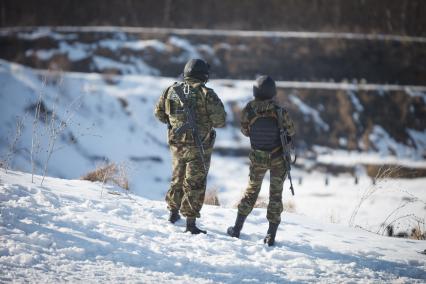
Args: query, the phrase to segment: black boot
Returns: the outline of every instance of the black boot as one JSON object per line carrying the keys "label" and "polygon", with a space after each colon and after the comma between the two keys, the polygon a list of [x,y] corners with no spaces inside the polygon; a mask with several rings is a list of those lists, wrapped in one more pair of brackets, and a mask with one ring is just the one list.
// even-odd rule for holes
{"label": "black boot", "polygon": [[177,209],[172,209],[170,212],[170,213],[168,221],[172,223],[174,223],[180,219],[181,217],[180,218],[179,210]]}
{"label": "black boot", "polygon": [[241,215],[239,212],[238,214],[235,223],[236,224],[232,227],[229,227],[227,230],[227,234],[233,237],[239,238],[241,229],[242,229],[244,223],[247,216]]}
{"label": "black boot", "polygon": [[264,243],[267,244],[269,245],[267,246],[273,246],[275,242],[275,238],[276,234],[279,224],[275,223],[273,223],[269,222],[269,226],[266,237],[264,239]]}
{"label": "black boot", "polygon": [[186,227],[185,233],[186,232],[191,232],[191,234],[199,234],[201,233],[206,234],[207,232],[196,227],[196,223],[195,225],[196,219],[194,218],[187,218]]}

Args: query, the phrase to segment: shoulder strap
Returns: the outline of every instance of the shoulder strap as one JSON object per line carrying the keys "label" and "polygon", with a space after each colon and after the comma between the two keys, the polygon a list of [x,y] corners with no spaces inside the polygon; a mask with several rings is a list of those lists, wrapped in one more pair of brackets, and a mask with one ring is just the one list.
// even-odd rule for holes
{"label": "shoulder strap", "polygon": [[174,84],[172,87],[174,91],[185,108],[188,107],[187,102],[187,100],[183,91],[181,84]]}
{"label": "shoulder strap", "polygon": [[169,105],[167,103],[167,99],[168,99],[167,95],[168,95],[170,89],[175,85],[176,85],[176,82],[173,82],[175,83],[171,85],[166,88],[163,92],[161,96],[162,97],[163,105],[163,110],[168,114],[170,110],[169,107]]}
{"label": "shoulder strap", "polygon": [[281,132],[283,129],[283,108],[282,108],[278,106],[277,105],[276,109],[278,121],[278,125]]}
{"label": "shoulder strap", "polygon": [[[249,105],[248,103],[247,108],[249,122],[249,126],[251,126],[258,118],[263,117],[272,117],[278,120],[280,120],[279,116],[278,118],[276,112],[267,112],[267,114],[266,115],[260,114],[260,115],[256,113],[250,103]],[[281,120],[282,122],[282,118],[281,116]],[[281,125],[280,122],[279,124]]]}
{"label": "shoulder strap", "polygon": [[201,98],[203,102],[203,103],[206,107],[207,97],[209,90],[213,90],[209,88],[208,88],[204,85],[200,85],[200,88],[202,92]]}
{"label": "shoulder strap", "polygon": [[248,113],[249,127],[253,124],[258,117],[257,117],[256,113],[250,103],[248,105],[247,103],[247,108],[246,108]]}

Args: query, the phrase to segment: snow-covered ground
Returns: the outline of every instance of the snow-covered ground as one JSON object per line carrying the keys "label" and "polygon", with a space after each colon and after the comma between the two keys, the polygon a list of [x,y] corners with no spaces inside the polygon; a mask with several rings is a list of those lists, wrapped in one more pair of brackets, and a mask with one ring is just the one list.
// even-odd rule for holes
{"label": "snow-covered ground", "polygon": [[[40,121],[34,128],[34,105],[40,96],[47,110],[54,110],[57,119],[56,124],[66,120],[67,126],[55,142],[53,153],[48,163],[48,175],[64,178],[79,178],[106,160],[127,164],[131,191],[140,196],[154,200],[163,200],[169,184],[171,163],[166,141],[166,127],[158,122],[152,114],[154,105],[162,90],[172,82],[173,78],[145,76],[120,76],[107,79],[98,74],[65,73],[61,74],[37,70],[0,60],[0,118],[1,124],[0,157],[8,162],[10,168],[31,172],[31,147],[35,127],[41,145],[33,148],[36,173],[42,173],[47,158],[46,151],[49,145],[49,136]],[[359,183],[355,186],[353,177],[346,175],[329,177],[329,185],[325,186],[326,175],[318,172],[306,172],[296,168],[292,172],[297,195],[293,198],[288,191],[288,180],[285,184],[284,201],[297,213],[326,222],[347,224],[365,192],[374,191],[373,195],[361,205],[353,224],[376,232],[387,218],[388,223],[402,216],[408,216],[396,224],[398,230],[407,231],[416,225],[416,220],[426,218],[426,200],[425,179],[390,179],[372,186],[370,178],[360,168],[359,173]],[[372,152],[354,153],[318,147],[317,161],[325,164],[354,165],[364,162],[375,164],[390,163],[422,168],[426,167],[426,162],[420,158],[425,147],[411,148],[398,144],[385,135],[372,137],[383,152]],[[248,177],[248,158],[214,155],[208,181],[208,190],[217,190],[222,207],[233,208],[238,202],[246,186]],[[231,102],[243,106],[251,97],[251,81],[219,80],[208,83],[219,93],[227,108],[227,113],[231,116]],[[236,127],[229,126],[218,130],[216,147],[249,148],[249,142]],[[390,156],[386,147],[390,140],[397,151],[398,156]],[[23,119],[23,128],[14,145],[16,134],[16,122]],[[266,178],[260,196],[265,200],[268,196],[268,178]],[[421,146],[425,133],[414,133],[413,140]],[[305,109],[307,116],[313,116],[320,120],[320,115]],[[313,163],[301,158],[300,163]],[[421,92],[416,96],[425,96]],[[403,205],[405,207],[392,212]]]}
{"label": "snow-covered ground", "polygon": [[87,283],[113,282],[126,283],[301,283],[309,282],[336,283],[424,283],[426,279],[426,257],[419,253],[425,249],[424,241],[384,237],[358,229],[336,224],[325,224],[300,215],[286,213],[278,232],[276,246],[270,248],[261,243],[268,226],[265,221],[265,209],[255,209],[248,218],[240,239],[230,238],[225,233],[227,227],[233,223],[237,210],[204,205],[199,225],[207,230],[209,234],[194,236],[184,232],[184,221],[179,221],[175,226],[167,222],[168,213],[163,201],[155,201],[124,192],[116,188],[86,181],[49,178],[40,186],[41,176],[35,176],[35,183],[31,183],[31,174],[0,169],[0,282],[23,282],[56,283],[60,282]]}

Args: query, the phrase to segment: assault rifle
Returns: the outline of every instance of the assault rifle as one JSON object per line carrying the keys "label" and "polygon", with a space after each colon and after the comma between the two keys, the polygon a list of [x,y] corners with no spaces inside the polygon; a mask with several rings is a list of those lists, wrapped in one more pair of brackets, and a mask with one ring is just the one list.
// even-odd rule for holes
{"label": "assault rifle", "polygon": [[282,124],[283,120],[283,116],[282,112],[283,112],[282,108],[279,108],[277,112],[278,112],[278,121],[280,132],[280,138],[282,146],[283,154],[282,152],[283,157],[286,162],[286,168],[288,175],[290,183],[290,189],[293,196],[294,196],[294,190],[292,182],[291,171],[291,165],[292,161],[291,160],[291,156],[290,141],[288,141],[288,134],[287,129],[284,128]]}
{"label": "assault rifle", "polygon": [[182,90],[182,86],[176,85],[172,88],[179,98],[183,106],[186,117],[186,123],[181,126],[174,131],[175,135],[180,135],[185,132],[189,129],[191,129],[192,135],[195,141],[197,147],[199,151],[200,157],[203,164],[204,172],[207,173],[206,163],[204,158],[205,154],[204,147],[199,135],[196,123],[194,111],[187,98],[185,95],[189,94],[189,86],[187,85],[184,86],[184,90]]}

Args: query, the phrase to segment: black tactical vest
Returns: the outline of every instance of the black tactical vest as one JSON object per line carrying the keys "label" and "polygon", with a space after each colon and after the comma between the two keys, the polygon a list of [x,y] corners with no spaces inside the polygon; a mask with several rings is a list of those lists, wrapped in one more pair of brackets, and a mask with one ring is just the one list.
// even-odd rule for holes
{"label": "black tactical vest", "polygon": [[249,136],[252,149],[257,150],[267,151],[269,152],[281,147],[280,132],[278,122],[276,117],[270,116],[259,116],[251,123],[250,128]]}

